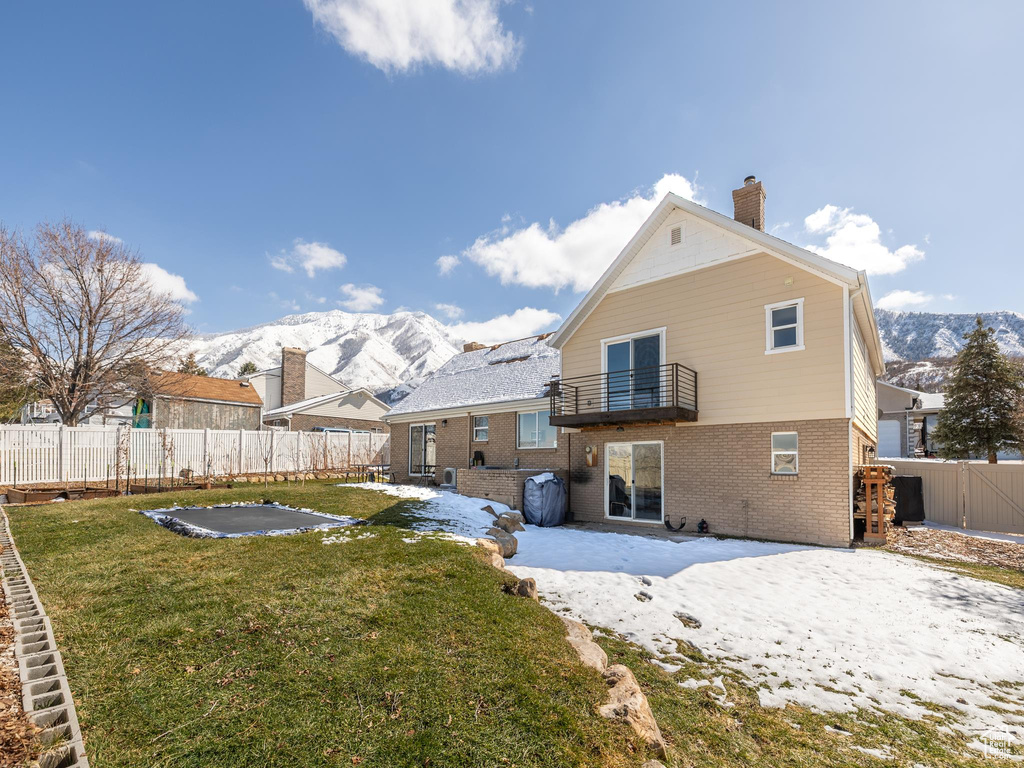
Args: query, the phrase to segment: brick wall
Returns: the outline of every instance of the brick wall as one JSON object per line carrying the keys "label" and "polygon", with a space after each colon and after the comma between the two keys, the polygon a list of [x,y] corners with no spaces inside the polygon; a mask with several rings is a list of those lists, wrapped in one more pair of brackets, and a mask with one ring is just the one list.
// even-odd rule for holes
{"label": "brick wall", "polygon": [[[849,545],[849,517],[850,457],[849,420],[842,419],[752,424],[627,427],[624,432],[594,430],[572,435],[570,463],[570,509],[575,521],[619,522],[605,518],[604,503],[606,476],[604,461],[605,443],[657,440],[664,441],[664,513],[676,525],[681,515],[687,517],[686,531],[693,531],[701,517],[707,520],[712,533],[841,546]],[[770,436],[773,431],[797,431],[799,444],[799,474],[794,477],[771,476]],[[586,467],[585,450],[590,445],[595,451],[594,467]]]}
{"label": "brick wall", "polygon": [[[508,470],[459,469],[457,476],[457,491],[462,495],[493,500],[521,511],[523,507],[523,495],[526,479],[538,473],[538,469]],[[561,479],[567,483],[567,472],[563,469],[552,469]]]}
{"label": "brick wall", "polygon": [[760,181],[750,184],[746,184],[742,187],[732,192],[734,204],[734,220],[763,231],[765,227],[765,203],[766,193]]}
{"label": "brick wall", "polygon": [[305,373],[306,351],[297,348],[282,347],[281,385],[282,389],[282,406],[305,400]]}
{"label": "brick wall", "polygon": [[[474,451],[482,451],[486,465],[514,469],[518,458],[518,467],[525,469],[568,468],[568,435],[558,434],[558,446],[551,449],[517,449],[517,412],[488,414],[488,441],[472,441],[472,416],[448,417],[446,426],[443,419],[433,419],[436,429],[436,462],[439,472],[449,467],[461,469],[470,467]],[[409,424],[395,424],[392,436],[392,470],[399,482],[409,481]]]}
{"label": "brick wall", "polygon": [[[329,427],[371,431],[376,429],[388,434],[390,428],[386,423],[374,420],[366,420],[336,417],[328,417],[303,414],[293,414],[290,425],[291,431],[308,431],[316,427]],[[276,426],[288,426],[288,419],[266,419],[265,424]]]}

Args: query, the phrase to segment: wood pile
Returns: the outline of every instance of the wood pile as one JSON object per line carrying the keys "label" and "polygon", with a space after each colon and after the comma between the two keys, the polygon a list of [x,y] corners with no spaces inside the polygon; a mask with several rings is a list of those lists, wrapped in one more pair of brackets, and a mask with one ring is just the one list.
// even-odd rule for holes
{"label": "wood pile", "polygon": [[[854,518],[865,520],[865,539],[884,539],[887,527],[891,525],[896,512],[895,489],[891,482],[895,469],[887,465],[867,465],[857,468],[854,477]],[[880,501],[882,506],[881,515],[878,508]]]}

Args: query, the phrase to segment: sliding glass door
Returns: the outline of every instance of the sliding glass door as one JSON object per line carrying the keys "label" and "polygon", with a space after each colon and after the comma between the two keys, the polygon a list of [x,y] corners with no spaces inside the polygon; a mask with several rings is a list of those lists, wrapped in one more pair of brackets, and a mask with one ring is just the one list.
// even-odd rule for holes
{"label": "sliding glass door", "polygon": [[660,381],[661,351],[661,334],[651,334],[605,344],[605,370],[607,374],[607,410],[619,410],[661,406]]}
{"label": "sliding glass door", "polygon": [[436,428],[434,424],[413,424],[410,428],[409,475],[422,475],[433,474],[436,468]]}
{"label": "sliding glass door", "polygon": [[638,443],[614,443],[606,445],[607,492],[606,499],[606,517],[631,519],[645,521],[661,521],[663,506],[663,444],[656,442]]}

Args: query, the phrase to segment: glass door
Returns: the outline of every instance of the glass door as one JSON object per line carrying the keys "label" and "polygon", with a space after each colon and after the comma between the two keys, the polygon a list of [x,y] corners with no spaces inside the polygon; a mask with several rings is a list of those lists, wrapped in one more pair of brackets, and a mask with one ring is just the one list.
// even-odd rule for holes
{"label": "glass door", "polygon": [[608,479],[606,516],[613,518],[620,518],[648,521],[661,521],[663,508],[663,484],[662,447],[660,443],[624,443],[606,445],[606,463]]}
{"label": "glass door", "polygon": [[422,475],[433,474],[436,468],[436,428],[434,424],[419,424],[410,426],[409,474],[414,475]]}
{"label": "glass door", "polygon": [[657,407],[661,405],[661,384],[660,380],[661,352],[661,334],[654,334],[607,344],[605,348],[605,370],[607,378],[607,410],[619,410],[636,408]]}

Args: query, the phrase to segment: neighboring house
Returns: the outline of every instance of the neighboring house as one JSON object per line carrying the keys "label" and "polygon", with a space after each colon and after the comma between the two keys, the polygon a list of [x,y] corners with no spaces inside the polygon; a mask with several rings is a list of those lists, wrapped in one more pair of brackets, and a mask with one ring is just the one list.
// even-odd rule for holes
{"label": "neighboring house", "polygon": [[926,393],[902,387],[880,380],[876,384],[878,415],[878,456],[889,458],[935,457],[938,449],[931,436],[937,424],[938,414],[944,407],[945,394],[941,393]]}
{"label": "neighboring house", "polygon": [[[131,424],[133,420],[133,401],[122,398],[104,397],[89,404],[78,421],[78,425],[100,426],[109,425]],[[19,414],[20,424],[61,424],[61,419],[51,400],[44,399],[24,405]]]}
{"label": "neighboring house", "polygon": [[[560,354],[546,344],[546,335],[489,346],[470,343],[391,410],[386,419],[391,426],[391,470],[399,482],[429,478],[441,484],[448,469],[456,470],[458,491],[502,500],[517,505],[526,470],[548,469],[565,470],[568,462],[568,444],[549,422],[549,384],[559,373]],[[483,469],[470,470],[474,465]]]}
{"label": "neighboring house", "polygon": [[733,194],[735,214],[733,219],[669,193],[591,290],[548,342],[561,352],[561,376],[551,393],[551,424],[581,431],[557,436],[568,443],[570,510],[574,520],[623,525],[676,525],[685,517],[688,531],[706,519],[710,532],[832,545],[848,545],[854,532],[851,481],[855,466],[873,460],[877,434],[875,379],[885,371],[866,275],[764,233],[764,187],[751,176]]}
{"label": "neighboring house", "polygon": [[135,400],[133,410],[135,425],[140,428],[151,428],[260,430],[263,402],[255,388],[246,381],[191,375],[173,372],[154,375],[150,380],[148,393]]}
{"label": "neighboring house", "polygon": [[339,429],[355,431],[387,432],[389,427],[381,420],[390,408],[365,389],[352,389],[309,362],[305,351],[297,348],[282,347],[282,365],[244,377],[262,397],[266,409],[263,415],[263,423],[270,426],[286,428],[291,431],[307,431],[315,429]]}

